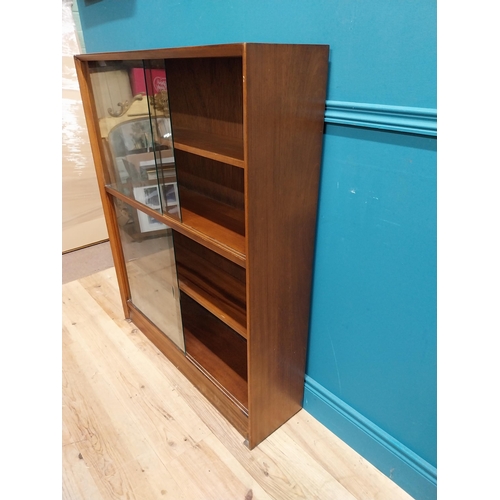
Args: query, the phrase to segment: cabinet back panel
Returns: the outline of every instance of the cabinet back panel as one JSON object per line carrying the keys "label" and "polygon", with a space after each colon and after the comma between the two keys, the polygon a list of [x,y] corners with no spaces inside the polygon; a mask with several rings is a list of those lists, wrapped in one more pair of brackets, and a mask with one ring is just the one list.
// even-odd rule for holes
{"label": "cabinet back panel", "polygon": [[[192,254],[197,256],[201,259],[206,262],[207,268],[203,271],[208,275],[210,274],[212,267],[216,268],[242,283],[245,287],[246,279],[246,272],[244,268],[232,262],[182,234],[174,230],[174,245],[176,257],[176,261],[184,260],[185,256]],[[240,300],[245,304],[245,297],[241,295]]]}
{"label": "cabinet back panel", "polygon": [[220,202],[244,211],[244,173],[242,169],[183,151],[176,150],[175,154],[178,180],[180,186],[184,187]]}
{"label": "cabinet back panel", "polygon": [[181,292],[181,307],[186,345],[186,352],[205,370],[212,376],[215,381],[246,408],[248,408],[247,363],[247,344],[246,340],[185,294]]}
{"label": "cabinet back panel", "polygon": [[243,97],[242,58],[212,58],[174,59],[166,61],[168,91],[175,138],[175,128],[191,129],[243,139]]}

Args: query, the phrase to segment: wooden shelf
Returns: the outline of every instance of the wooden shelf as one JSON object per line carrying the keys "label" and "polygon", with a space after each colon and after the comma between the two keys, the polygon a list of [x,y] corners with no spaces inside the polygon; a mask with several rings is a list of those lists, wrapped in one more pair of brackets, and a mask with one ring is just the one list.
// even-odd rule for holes
{"label": "wooden shelf", "polygon": [[226,395],[235,401],[242,409],[248,412],[247,354],[247,343],[243,338],[181,291],[181,303],[186,349],[186,353]]}
{"label": "wooden shelf", "polygon": [[[206,226],[212,226],[208,221],[196,223],[192,227],[167,214],[161,214],[110,186],[105,186],[105,191],[113,197],[121,200],[136,209],[140,210],[157,219],[166,225],[185,235],[231,261],[244,268],[246,267],[246,257],[244,251],[240,251],[239,248],[244,248],[244,242],[243,245],[238,237],[235,238],[233,233],[215,225],[215,234],[218,230],[224,233],[228,233],[229,239],[235,239],[237,244],[232,246],[226,243],[220,242],[213,237],[214,231],[210,231],[206,232]],[[192,214],[188,211],[188,220],[191,216],[197,220],[197,216]]]}
{"label": "wooden shelf", "polygon": [[185,293],[243,337],[247,339],[246,312],[246,291],[245,270],[239,266],[225,259],[213,252],[178,233],[174,233],[174,241],[179,287]]}
{"label": "wooden shelf", "polygon": [[188,226],[198,231],[245,256],[246,249],[245,240],[245,230],[244,211],[239,210],[193,191],[180,187],[179,192],[183,226]]}
{"label": "wooden shelf", "polygon": [[245,312],[229,303],[222,298],[210,296],[211,284],[204,284],[207,286],[201,287],[188,277],[189,270],[181,266],[178,266],[179,289],[185,293],[225,323],[243,337],[247,337],[245,320],[246,316]]}
{"label": "wooden shelf", "polygon": [[199,131],[177,128],[174,133],[174,143],[176,149],[208,158],[232,165],[237,167],[244,168],[244,163],[243,140]]}

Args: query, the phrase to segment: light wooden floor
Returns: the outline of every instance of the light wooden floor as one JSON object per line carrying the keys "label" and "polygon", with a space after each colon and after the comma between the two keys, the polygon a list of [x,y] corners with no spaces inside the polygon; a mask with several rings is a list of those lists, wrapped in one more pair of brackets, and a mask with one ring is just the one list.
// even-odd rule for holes
{"label": "light wooden floor", "polygon": [[243,439],[152,344],[129,322],[123,319],[114,270],[113,268],[63,285],[63,458],[62,487],[64,500],[132,499],[217,500],[283,499],[410,500],[408,495],[303,410],[251,452],[243,443]]}

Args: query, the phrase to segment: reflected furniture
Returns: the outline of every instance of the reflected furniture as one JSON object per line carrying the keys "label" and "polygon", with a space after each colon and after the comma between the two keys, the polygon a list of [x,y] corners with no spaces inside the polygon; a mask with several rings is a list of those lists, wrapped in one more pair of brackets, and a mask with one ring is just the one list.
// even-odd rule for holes
{"label": "reflected furniture", "polygon": [[78,55],[75,61],[125,317],[130,318],[226,418],[241,434],[252,449],[302,407],[310,309],[311,289],[329,49],[324,45],[301,45],[238,43],[234,44]]}

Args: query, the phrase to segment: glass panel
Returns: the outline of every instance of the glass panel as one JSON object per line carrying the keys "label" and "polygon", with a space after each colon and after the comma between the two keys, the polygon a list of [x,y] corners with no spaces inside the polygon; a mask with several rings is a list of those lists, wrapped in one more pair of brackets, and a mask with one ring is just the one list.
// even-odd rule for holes
{"label": "glass panel", "polygon": [[132,303],[184,352],[185,347],[180,307],[180,295],[176,270],[172,233],[172,229],[159,222],[149,215],[128,205],[120,200],[115,199],[115,208],[131,294]]}
{"label": "glass panel", "polygon": [[107,185],[140,202],[159,213],[165,213],[180,220],[180,212],[167,90],[166,85],[166,74],[163,60],[137,61],[111,61],[90,63],[91,80],[105,157],[105,180]]}
{"label": "glass panel", "polygon": [[151,120],[151,126],[156,169],[156,176],[160,188],[161,206],[162,212],[180,220],[181,216],[177,186],[177,179],[170,118],[170,114],[165,66],[164,60],[145,60],[144,65],[145,86],[148,97]]}

